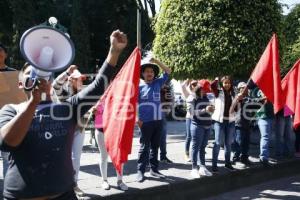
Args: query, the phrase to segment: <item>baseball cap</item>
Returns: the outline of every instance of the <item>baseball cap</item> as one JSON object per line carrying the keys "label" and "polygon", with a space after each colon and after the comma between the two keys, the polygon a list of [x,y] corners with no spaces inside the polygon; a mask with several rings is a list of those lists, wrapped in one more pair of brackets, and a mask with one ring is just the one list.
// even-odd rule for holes
{"label": "baseball cap", "polygon": [[210,83],[208,80],[202,79],[198,81],[199,88],[200,86],[202,88],[204,92],[208,93],[211,92],[211,88]]}
{"label": "baseball cap", "polygon": [[239,82],[237,87],[238,89],[247,87],[247,84],[244,82]]}

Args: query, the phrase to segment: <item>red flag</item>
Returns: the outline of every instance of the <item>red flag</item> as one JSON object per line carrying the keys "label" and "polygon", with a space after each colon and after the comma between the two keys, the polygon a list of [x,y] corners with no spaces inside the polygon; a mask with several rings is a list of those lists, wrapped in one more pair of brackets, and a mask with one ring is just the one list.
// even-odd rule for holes
{"label": "red flag", "polygon": [[277,39],[276,34],[274,34],[266,48],[255,68],[252,73],[251,78],[256,85],[260,88],[270,102],[272,102],[274,106],[274,112],[276,113],[283,108],[283,102],[281,94],[282,93],[280,77],[279,58],[278,42]]}
{"label": "red flag", "polygon": [[293,67],[284,78],[281,83],[283,92],[284,101],[286,106],[295,114],[294,119],[294,128],[297,128],[300,124],[300,60],[298,60]]}
{"label": "red flag", "polygon": [[135,49],[113,81],[105,92],[101,99],[104,103],[103,122],[103,126],[105,138],[105,144],[107,151],[110,156],[115,167],[120,174],[121,172],[122,164],[128,161],[128,156],[131,152],[134,128],[136,116],[136,112],[138,96],[139,89],[138,91],[140,76],[141,55],[139,49],[135,47]]}

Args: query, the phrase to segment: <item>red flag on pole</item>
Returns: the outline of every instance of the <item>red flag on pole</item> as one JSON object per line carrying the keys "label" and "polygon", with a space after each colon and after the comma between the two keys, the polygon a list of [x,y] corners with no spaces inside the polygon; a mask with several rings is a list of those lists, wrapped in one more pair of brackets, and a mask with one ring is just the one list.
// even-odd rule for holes
{"label": "red flag on pole", "polygon": [[283,96],[285,104],[295,115],[294,118],[294,128],[297,128],[300,124],[300,60],[298,60],[294,65],[293,67],[287,74],[282,81],[281,84],[283,92]]}
{"label": "red flag on pole", "polygon": [[140,76],[140,72],[141,54],[139,49],[135,47],[135,49],[113,81],[105,92],[101,99],[103,103],[104,107],[103,118],[103,125],[106,149],[111,158],[114,165],[118,172],[121,173],[122,164],[128,161],[128,156],[131,152],[134,128],[136,116],[136,112],[138,96],[139,89],[138,91]]}
{"label": "red flag on pole", "polygon": [[280,74],[279,61],[279,56],[278,43],[277,39],[276,34],[274,34],[267,46],[265,50],[251,75],[251,78],[256,85],[260,88],[270,102],[272,102],[274,106],[274,112],[276,113],[283,108],[283,102],[281,94],[282,93],[281,84]]}

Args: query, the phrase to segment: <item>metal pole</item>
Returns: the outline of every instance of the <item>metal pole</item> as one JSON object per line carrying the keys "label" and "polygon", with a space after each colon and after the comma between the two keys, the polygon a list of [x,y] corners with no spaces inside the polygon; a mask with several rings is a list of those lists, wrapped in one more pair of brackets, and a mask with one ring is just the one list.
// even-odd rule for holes
{"label": "metal pole", "polygon": [[141,41],[141,12],[139,8],[137,10],[137,46],[140,50],[142,46]]}

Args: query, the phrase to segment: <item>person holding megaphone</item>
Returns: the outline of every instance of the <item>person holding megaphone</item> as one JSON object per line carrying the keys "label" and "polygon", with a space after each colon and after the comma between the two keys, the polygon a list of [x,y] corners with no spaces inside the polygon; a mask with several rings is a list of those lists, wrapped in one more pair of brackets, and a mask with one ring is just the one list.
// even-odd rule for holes
{"label": "person holding megaphone", "polygon": [[[49,199],[64,200],[77,199],[73,189],[75,185],[71,155],[74,130],[77,124],[77,120],[83,116],[98,100],[100,95],[103,94],[105,89],[115,72],[115,67],[122,51],[127,45],[127,36],[118,30],[112,33],[110,37],[110,49],[107,57],[95,79],[92,83],[76,94],[70,97],[63,103],[53,103],[50,97],[51,79],[46,80],[42,78],[38,78],[38,83],[30,91],[26,91],[28,100],[18,105],[6,105],[0,111],[0,149],[9,153],[9,166],[4,183],[4,199],[25,199],[44,200]],[[32,72],[36,63],[31,60],[30,65],[26,65],[20,70],[19,81],[20,88],[24,88],[25,84],[32,85]],[[41,93],[44,93],[46,98],[42,100]],[[54,50],[53,55],[56,55],[55,48],[50,47]],[[24,51],[30,50],[25,47]],[[52,62],[53,65],[58,62]],[[51,46],[51,42],[47,45]]]}

